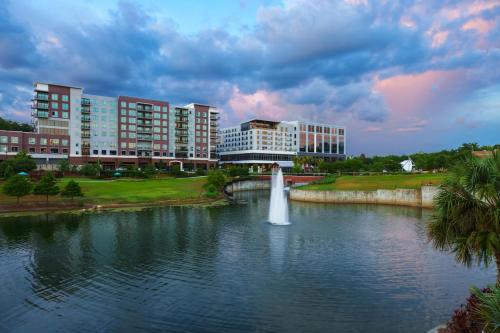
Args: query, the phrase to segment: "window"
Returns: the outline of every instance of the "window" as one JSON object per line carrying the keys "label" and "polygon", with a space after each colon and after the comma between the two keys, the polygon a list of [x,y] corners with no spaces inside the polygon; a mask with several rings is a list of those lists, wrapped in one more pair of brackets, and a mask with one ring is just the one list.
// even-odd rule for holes
{"label": "window", "polygon": [[64,119],[68,119],[69,115],[69,113],[67,112],[62,112],[62,118]]}
{"label": "window", "polygon": [[64,146],[68,146],[68,140],[66,139],[62,139],[62,145]]}
{"label": "window", "polygon": [[121,109],[120,111],[121,115],[125,116],[126,114],[127,116],[127,110],[125,109]]}
{"label": "window", "polygon": [[126,123],[127,121],[127,117],[121,117],[121,121],[122,123]]}
{"label": "window", "polygon": [[59,103],[55,102],[53,102],[52,101],[51,106],[53,109],[58,109],[59,107]]}
{"label": "window", "polygon": [[29,153],[36,153],[36,149],[34,147],[30,147],[29,149]]}
{"label": "window", "polygon": [[156,105],[153,106],[154,111],[160,111],[161,110],[160,106]]}
{"label": "window", "polygon": [[122,124],[120,125],[121,129],[122,130],[126,130],[127,129],[127,125],[126,124]]}
{"label": "window", "polygon": [[168,119],[168,114],[164,113],[163,115],[162,113],[162,119],[166,119],[164,120]]}
{"label": "window", "polygon": [[67,95],[62,95],[62,97],[61,97],[63,102],[68,102],[69,100],[69,96]]}
{"label": "window", "polygon": [[154,113],[154,118],[157,119],[161,119],[161,114],[159,113]]}
{"label": "window", "polygon": [[130,149],[135,149],[136,147],[136,143],[132,143],[132,142],[128,144]]}
{"label": "window", "polygon": [[61,106],[62,110],[69,110],[69,105],[66,103],[62,103]]}
{"label": "window", "polygon": [[63,154],[67,154],[68,153],[68,149],[67,148],[63,148]]}
{"label": "window", "polygon": [[107,155],[107,151],[105,150],[101,150],[101,154],[103,155]]}
{"label": "window", "polygon": [[134,125],[130,125],[128,126],[130,131],[135,131],[136,130],[136,126]]}
{"label": "window", "polygon": [[168,112],[168,108],[165,106],[162,107],[162,112]]}
{"label": "window", "polygon": [[98,154],[98,150],[93,150],[93,154],[96,155]]}
{"label": "window", "polygon": [[5,145],[0,145],[0,152],[2,153],[6,153],[7,151],[7,146]]}
{"label": "window", "polygon": [[50,139],[50,145],[59,145],[59,139]]}
{"label": "window", "polygon": [[0,136],[0,143],[8,143],[8,137],[6,136]]}
{"label": "window", "polygon": [[122,106],[120,107],[126,107],[127,105],[128,104],[124,101],[121,101],[120,105]]}
{"label": "window", "polygon": [[121,155],[126,155],[126,151],[124,150],[122,150],[121,153]]}
{"label": "window", "polygon": [[154,127],[154,132],[156,133],[160,133],[160,128],[158,127]]}
{"label": "window", "polygon": [[28,140],[29,144],[36,144],[36,138],[34,137],[30,137]]}
{"label": "window", "polygon": [[134,108],[135,110],[136,106],[136,103],[129,102],[131,103],[128,104],[129,108]]}
{"label": "window", "polygon": [[129,123],[131,123],[135,124],[136,122],[136,118],[129,118]]}
{"label": "window", "polygon": [[58,94],[53,93],[52,95],[51,93],[51,99],[54,100],[58,100]]}
{"label": "window", "polygon": [[56,111],[52,111],[51,115],[53,116],[51,117],[56,117],[57,119],[58,115],[58,112]]}
{"label": "window", "polygon": [[129,155],[134,156],[135,155],[135,151],[129,151]]}
{"label": "window", "polygon": [[42,153],[46,153],[47,152],[47,148],[43,147],[41,148],[40,149],[41,154]]}
{"label": "window", "polygon": [[115,150],[110,150],[110,155],[117,155],[117,151]]}
{"label": "window", "polygon": [[50,151],[51,154],[58,154],[59,153],[59,149],[57,148],[51,148]]}
{"label": "window", "polygon": [[122,149],[126,148],[127,144],[126,142],[121,142],[120,146]]}
{"label": "window", "polygon": [[160,150],[160,144],[154,144],[153,147],[154,150]]}
{"label": "window", "polygon": [[11,151],[14,152],[18,152],[18,147],[17,146],[13,147],[15,146],[11,147]]}
{"label": "window", "polygon": [[14,136],[15,137],[11,137],[11,143],[14,144],[18,144],[19,142],[19,138]]}
{"label": "window", "polygon": [[134,117],[136,116],[136,111],[134,110],[130,110],[129,112],[129,116]]}
{"label": "window", "polygon": [[40,138],[40,145],[47,145],[47,139],[45,138]]}
{"label": "window", "polygon": [[134,139],[136,138],[136,134],[132,132],[129,132],[129,138]]}

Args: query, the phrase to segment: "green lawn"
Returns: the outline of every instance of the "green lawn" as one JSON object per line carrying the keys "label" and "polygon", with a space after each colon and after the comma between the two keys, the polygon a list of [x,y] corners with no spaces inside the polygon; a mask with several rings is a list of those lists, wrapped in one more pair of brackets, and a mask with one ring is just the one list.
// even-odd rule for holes
{"label": "green lawn", "polygon": [[[108,180],[100,180],[84,178],[75,178],[65,177],[58,181],[62,189],[71,178],[79,183],[84,193],[86,202],[91,202],[95,204],[118,203],[135,203],[152,201],[171,200],[178,200],[199,198],[204,192],[202,187],[206,182],[206,177],[182,178],[142,179],[131,179],[127,178]],[[46,199],[43,197],[31,195],[20,199],[23,202],[30,202],[44,200]],[[15,203],[16,198],[6,196],[0,193],[0,203]],[[55,196],[50,200],[65,200],[59,196]],[[0,189],[2,185],[0,182]]]}
{"label": "green lawn", "polygon": [[399,175],[381,175],[359,176],[342,176],[338,177],[335,183],[329,184],[313,184],[300,187],[301,189],[310,190],[368,190],[387,189],[404,188],[415,189],[427,184],[437,185],[441,183],[446,175],[444,174],[410,174],[408,175],[403,174]]}

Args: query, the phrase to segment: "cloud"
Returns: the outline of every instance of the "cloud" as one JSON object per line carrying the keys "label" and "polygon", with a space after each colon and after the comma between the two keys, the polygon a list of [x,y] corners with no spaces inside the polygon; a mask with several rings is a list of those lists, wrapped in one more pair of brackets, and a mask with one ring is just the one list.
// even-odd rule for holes
{"label": "cloud", "polygon": [[[465,116],[482,97],[475,92],[493,87],[500,79],[500,72],[492,70],[500,66],[500,1],[416,1],[386,2],[365,0],[333,1],[286,0],[280,5],[263,5],[254,13],[255,23],[236,33],[212,24],[195,32],[184,33],[176,21],[180,18],[161,16],[153,9],[133,2],[103,3],[97,9],[87,4],[74,4],[70,12],[65,5],[56,13],[50,12],[41,0],[40,13],[21,2],[1,2],[0,11],[0,93],[3,97],[0,112],[4,116],[28,120],[30,94],[15,87],[31,87],[31,82],[40,80],[84,86],[89,93],[108,95],[134,95],[167,100],[179,104],[195,101],[217,105],[223,112],[221,116],[225,126],[250,117],[280,118],[329,121],[348,126],[354,140],[362,140],[363,135],[373,135],[381,143],[383,133],[399,133],[428,134],[432,127],[448,125],[463,128],[465,121],[448,121]],[[495,117],[495,108],[481,102],[489,112],[480,112],[480,125]],[[74,13],[74,7],[93,12],[84,20],[68,20]],[[396,150],[401,141],[385,142]],[[435,137],[446,134],[434,132]]]}

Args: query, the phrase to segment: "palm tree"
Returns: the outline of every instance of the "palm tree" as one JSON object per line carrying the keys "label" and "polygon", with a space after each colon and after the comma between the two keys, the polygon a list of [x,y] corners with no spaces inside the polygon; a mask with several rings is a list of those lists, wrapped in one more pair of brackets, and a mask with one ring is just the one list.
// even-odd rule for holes
{"label": "palm tree", "polygon": [[488,266],[494,257],[497,268],[496,286],[500,286],[500,155],[495,153],[492,157],[484,159],[470,158],[462,165],[456,168],[440,187],[440,191],[435,199],[435,211],[434,216],[428,227],[428,235],[437,249],[453,251],[457,260],[469,267],[473,262],[482,263]]}

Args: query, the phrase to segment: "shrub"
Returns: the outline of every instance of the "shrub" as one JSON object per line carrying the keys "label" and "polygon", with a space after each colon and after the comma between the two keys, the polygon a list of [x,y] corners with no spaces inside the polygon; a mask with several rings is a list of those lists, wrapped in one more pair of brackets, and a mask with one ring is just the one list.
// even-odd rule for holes
{"label": "shrub", "polygon": [[197,169],[196,170],[195,175],[198,176],[205,176],[207,173],[207,171],[203,169],[199,168]]}
{"label": "shrub", "polygon": [[181,170],[180,165],[175,165],[171,167],[170,172],[171,175],[177,178],[181,178],[189,176],[188,175],[186,172]]}
{"label": "shrub", "polygon": [[83,165],[80,170],[81,174],[88,177],[95,177],[99,175],[100,169],[99,165],[95,164],[88,163],[84,165]]}
{"label": "shrub", "polygon": [[13,158],[4,162],[0,163],[0,177],[7,178],[11,176],[20,172],[29,172],[36,169],[36,163],[31,156],[26,153],[25,151],[21,151]]}
{"label": "shrub", "polygon": [[217,197],[219,194],[219,192],[215,186],[216,185],[211,184],[207,184],[205,187],[206,193],[205,191],[205,196],[211,198]]}
{"label": "shrub", "polygon": [[249,175],[249,172],[247,168],[245,167],[234,167],[234,166],[228,169],[228,175],[232,177],[247,176]]}
{"label": "shrub", "polygon": [[[481,301],[473,292],[471,296],[467,298],[466,305],[462,304],[459,309],[456,309],[453,314],[451,320],[447,324],[447,329],[449,333],[460,333],[464,332],[471,333],[481,333],[485,324],[481,318],[478,313],[480,307]],[[492,289],[486,288],[481,290],[481,294],[491,293]]]}
{"label": "shrub", "polygon": [[72,201],[74,197],[82,197],[83,195],[81,188],[78,183],[71,179],[61,193],[61,196],[68,197],[70,197]]}
{"label": "shrub", "polygon": [[225,175],[222,171],[214,169],[208,172],[207,183],[213,185],[218,191],[222,190],[226,182],[226,177]]}
{"label": "shrub", "polygon": [[329,175],[319,180],[313,182],[310,184],[332,184],[336,182],[336,177],[332,175]]}

